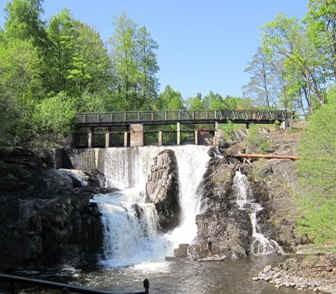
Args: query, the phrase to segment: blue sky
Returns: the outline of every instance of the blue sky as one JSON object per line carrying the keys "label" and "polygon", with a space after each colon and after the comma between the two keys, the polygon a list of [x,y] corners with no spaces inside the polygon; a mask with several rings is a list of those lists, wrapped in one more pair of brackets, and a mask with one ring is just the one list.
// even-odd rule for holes
{"label": "blue sky", "polygon": [[[169,84],[181,92],[185,98],[200,92],[205,93],[211,90],[226,95],[241,95],[241,87],[248,82],[248,75],[243,71],[247,63],[258,47],[261,27],[278,13],[283,12],[290,16],[303,17],[307,8],[307,0],[202,0],[112,0],[44,0],[44,6],[45,14],[44,18],[48,18],[64,8],[70,9],[75,18],[79,19],[91,25],[99,32],[105,41],[113,34],[113,21],[118,15],[125,13],[137,23],[147,27],[160,47],[157,53],[160,69],[159,76],[161,88]],[[3,9],[7,1],[0,0],[0,24],[4,18]]]}

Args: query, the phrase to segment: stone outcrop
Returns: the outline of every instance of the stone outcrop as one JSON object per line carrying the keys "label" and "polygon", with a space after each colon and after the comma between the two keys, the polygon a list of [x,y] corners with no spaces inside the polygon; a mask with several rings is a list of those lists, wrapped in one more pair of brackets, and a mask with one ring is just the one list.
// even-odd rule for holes
{"label": "stone outcrop", "polygon": [[306,236],[299,233],[296,229],[296,223],[298,215],[295,200],[295,195],[299,192],[299,187],[294,162],[290,160],[283,160],[273,159],[271,160],[259,160],[252,163],[251,168],[251,179],[254,191],[256,191],[257,201],[261,203],[264,208],[261,215],[262,219],[261,226],[262,230],[266,232],[283,247],[286,252],[294,252],[296,247],[301,244],[305,244],[309,241]]}
{"label": "stone outcrop", "polygon": [[[11,149],[0,149],[0,203],[1,207],[0,218],[0,251],[1,259],[0,268],[3,270],[22,267],[50,265],[55,265],[60,262],[65,262],[77,265],[86,261],[86,258],[95,256],[102,246],[102,227],[98,210],[95,204],[89,202],[93,193],[104,192],[99,186],[98,175],[52,169],[50,163],[34,153],[29,151],[17,148]],[[82,177],[86,179],[85,186]]]}
{"label": "stone outcrop", "polygon": [[178,225],[180,216],[179,193],[177,162],[174,152],[171,150],[164,150],[155,157],[151,169],[151,171],[146,184],[146,201],[154,203],[159,217],[159,228],[161,231],[166,232],[174,228]]}
{"label": "stone outcrop", "polygon": [[236,167],[239,163],[239,161],[226,155],[225,148],[214,148],[209,151],[211,158],[199,192],[202,196],[201,203],[201,212],[196,218],[196,222],[198,230],[196,243],[190,247],[190,252],[193,258],[198,259],[202,259],[211,256],[216,256],[220,258],[226,257],[233,258],[247,256],[250,245],[251,226],[248,215],[245,211],[239,210],[235,202],[235,196],[232,189],[232,181]]}

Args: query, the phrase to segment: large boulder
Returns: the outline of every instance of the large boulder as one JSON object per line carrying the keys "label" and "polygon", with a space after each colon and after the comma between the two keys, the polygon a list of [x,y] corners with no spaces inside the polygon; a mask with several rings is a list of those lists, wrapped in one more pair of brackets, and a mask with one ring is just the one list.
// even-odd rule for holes
{"label": "large boulder", "polygon": [[155,157],[151,169],[146,185],[146,201],[154,204],[158,213],[159,221],[159,229],[164,232],[166,232],[176,227],[179,222],[181,209],[179,203],[179,196],[178,173],[176,157],[172,150],[164,150]]}

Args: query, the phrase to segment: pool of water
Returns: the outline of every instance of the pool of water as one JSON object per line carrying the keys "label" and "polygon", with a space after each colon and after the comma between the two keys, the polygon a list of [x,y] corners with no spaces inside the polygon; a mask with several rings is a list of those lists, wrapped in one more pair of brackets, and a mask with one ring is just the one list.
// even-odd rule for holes
{"label": "pool of water", "polygon": [[105,269],[101,269],[82,271],[78,276],[80,284],[99,289],[122,291],[131,291],[142,290],[142,283],[145,278],[149,279],[150,283],[150,293],[170,294],[206,294],[247,294],[251,293],[270,294],[275,294],[314,293],[309,291],[302,291],[286,288],[277,289],[270,284],[260,281],[253,281],[252,279],[266,265],[276,260],[265,257],[237,260],[236,261],[208,262],[195,262],[187,260],[166,261],[154,263],[145,263],[123,268]]}

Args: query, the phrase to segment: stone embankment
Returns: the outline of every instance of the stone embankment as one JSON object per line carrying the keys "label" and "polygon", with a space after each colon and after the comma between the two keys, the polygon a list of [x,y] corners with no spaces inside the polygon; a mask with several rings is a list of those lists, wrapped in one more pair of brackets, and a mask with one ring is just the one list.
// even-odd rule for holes
{"label": "stone embankment", "polygon": [[89,258],[95,258],[101,247],[102,241],[102,229],[99,212],[95,204],[90,203],[91,196],[95,193],[106,192],[100,185],[101,175],[94,173],[84,173],[80,171],[58,170],[52,168],[52,162],[49,156],[41,155],[19,148],[0,149],[0,204],[1,208],[0,217],[0,254],[1,258],[0,269],[5,270],[43,266],[54,266],[59,263],[64,263],[76,265],[84,263]]}

